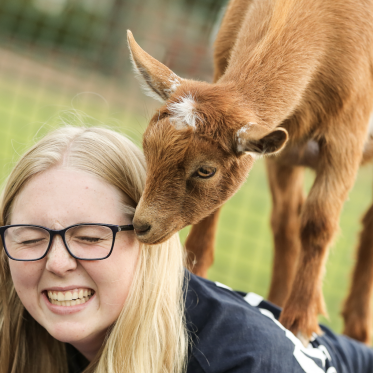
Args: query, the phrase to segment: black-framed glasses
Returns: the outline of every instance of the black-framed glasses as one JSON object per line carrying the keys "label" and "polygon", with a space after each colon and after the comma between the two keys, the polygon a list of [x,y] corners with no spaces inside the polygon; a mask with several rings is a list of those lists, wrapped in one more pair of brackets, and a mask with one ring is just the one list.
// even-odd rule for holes
{"label": "black-framed glasses", "polygon": [[5,251],[8,257],[13,260],[22,261],[36,261],[44,258],[47,254],[52,244],[55,235],[60,235],[70,255],[76,259],[83,260],[102,260],[108,258],[111,254],[114,246],[116,234],[121,231],[129,231],[134,230],[133,225],[90,224],[78,224],[70,226],[60,230],[53,230],[37,225],[33,225],[19,224],[0,227],[0,233]]}

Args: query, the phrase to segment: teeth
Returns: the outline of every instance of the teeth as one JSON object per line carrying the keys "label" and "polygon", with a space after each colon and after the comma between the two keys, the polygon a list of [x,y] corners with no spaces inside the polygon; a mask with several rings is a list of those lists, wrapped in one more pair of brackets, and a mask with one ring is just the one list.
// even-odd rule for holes
{"label": "teeth", "polygon": [[72,300],[72,293],[69,291],[65,293],[65,301],[68,300]]}
{"label": "teeth", "polygon": [[76,289],[72,291],[67,291],[66,293],[60,292],[48,291],[47,294],[49,299],[52,304],[68,307],[66,306],[72,306],[80,304],[83,304],[89,300],[94,293],[94,291],[86,289]]}

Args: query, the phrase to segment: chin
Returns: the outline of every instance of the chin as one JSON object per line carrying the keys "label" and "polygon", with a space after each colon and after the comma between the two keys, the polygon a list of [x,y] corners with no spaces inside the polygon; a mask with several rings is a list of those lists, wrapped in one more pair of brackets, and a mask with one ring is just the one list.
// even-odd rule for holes
{"label": "chin", "polygon": [[61,342],[73,344],[77,342],[80,342],[90,338],[94,333],[93,329],[91,332],[87,327],[90,325],[79,324],[75,323],[68,323],[62,322],[54,325],[46,328],[46,329],[51,336]]}

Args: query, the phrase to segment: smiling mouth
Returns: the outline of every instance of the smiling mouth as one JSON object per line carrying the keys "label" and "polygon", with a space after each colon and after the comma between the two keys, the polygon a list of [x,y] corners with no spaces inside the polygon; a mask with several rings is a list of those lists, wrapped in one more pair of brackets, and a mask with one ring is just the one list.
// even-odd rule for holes
{"label": "smiling mouth", "polygon": [[49,301],[52,304],[65,307],[78,305],[86,303],[95,293],[92,289],[76,289],[64,292],[54,291],[46,291],[46,294]]}

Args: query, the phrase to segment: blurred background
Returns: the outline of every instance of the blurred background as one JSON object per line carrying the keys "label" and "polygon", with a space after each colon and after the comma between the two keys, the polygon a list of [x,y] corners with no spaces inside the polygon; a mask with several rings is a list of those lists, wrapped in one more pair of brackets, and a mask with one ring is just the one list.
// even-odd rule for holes
{"label": "blurred background", "polygon": [[[87,124],[95,125],[103,123],[128,135],[141,146],[141,135],[158,104],[142,93],[131,69],[126,41],[126,30],[131,29],[137,41],[146,51],[165,64],[181,77],[212,81],[212,46],[227,0],[0,0],[0,180],[2,184],[20,154],[45,133],[64,123],[82,121]],[[209,278],[226,284],[238,290],[255,292],[265,297],[268,291],[272,261],[272,238],[269,224],[271,204],[263,161],[258,161],[241,190],[224,207],[220,219],[215,262],[209,273]],[[341,230],[331,251],[324,283],[324,290],[330,319],[319,320],[330,325],[337,331],[341,331],[342,323],[339,315],[341,303],[347,292],[362,213],[367,209],[372,199],[372,165],[360,169],[356,184],[345,205],[341,219]],[[312,184],[313,174],[309,172],[306,179],[306,190]],[[188,229],[181,231],[181,237],[184,242]],[[84,112],[89,118],[82,119],[78,112]]]}

